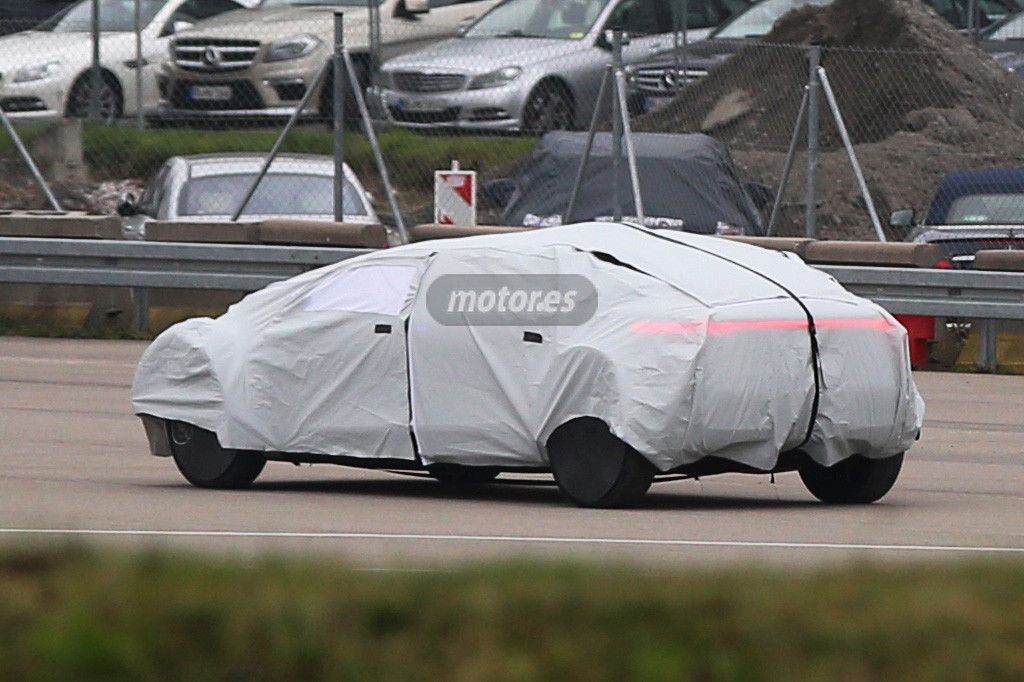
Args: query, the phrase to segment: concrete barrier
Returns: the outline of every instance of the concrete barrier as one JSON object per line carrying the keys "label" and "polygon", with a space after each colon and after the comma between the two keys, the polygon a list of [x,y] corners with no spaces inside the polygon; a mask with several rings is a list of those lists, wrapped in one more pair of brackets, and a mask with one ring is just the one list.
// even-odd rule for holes
{"label": "concrete barrier", "polygon": [[772,250],[792,252],[804,259],[808,245],[814,242],[814,239],[808,238],[768,237],[746,236],[723,236],[723,238]]}
{"label": "concrete barrier", "polygon": [[121,219],[116,216],[92,215],[80,212],[32,211],[0,211],[0,237],[110,239],[121,239]]}
{"label": "concrete barrier", "polygon": [[534,228],[502,226],[479,226],[467,227],[438,224],[421,224],[409,229],[410,242],[418,242],[439,239],[523,232]]}
{"label": "concrete barrier", "polygon": [[977,270],[990,270],[1020,272],[1024,272],[1024,251],[1020,250],[981,250],[976,253],[973,268]]}
{"label": "concrete barrier", "polygon": [[381,225],[292,220],[273,220],[253,223],[172,221],[151,221],[146,224],[146,241],[240,244],[259,244],[377,248],[389,247],[386,228]]}
{"label": "concrete barrier", "polygon": [[939,246],[935,244],[897,242],[893,243],[869,242],[814,241],[806,245],[804,259],[809,263],[821,264],[890,267],[908,267],[931,268],[936,266],[944,257]]}

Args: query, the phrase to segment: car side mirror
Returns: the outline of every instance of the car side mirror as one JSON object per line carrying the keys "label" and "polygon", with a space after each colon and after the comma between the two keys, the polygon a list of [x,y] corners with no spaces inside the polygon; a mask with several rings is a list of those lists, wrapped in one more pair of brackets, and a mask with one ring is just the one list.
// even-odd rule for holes
{"label": "car side mirror", "polygon": [[120,198],[116,208],[117,214],[123,217],[131,217],[139,214],[136,197],[130,193],[126,193]]}
{"label": "car side mirror", "polygon": [[[595,46],[602,50],[609,51],[613,50],[613,43],[614,39],[613,35],[615,31],[613,28],[607,28],[599,34],[595,42]],[[629,34],[623,31],[622,36],[622,45],[625,46],[629,44],[630,40]]]}
{"label": "car side mirror", "polygon": [[910,231],[915,226],[916,218],[916,214],[914,209],[900,209],[892,212],[889,219],[889,224],[892,229],[899,234],[904,235]]}
{"label": "car side mirror", "polygon": [[394,15],[397,17],[411,18],[417,15],[429,13],[430,9],[430,0],[399,0],[395,7]]}
{"label": "car side mirror", "polygon": [[484,196],[498,208],[505,209],[508,205],[518,187],[514,179],[508,178],[502,178],[485,182],[482,187]]}

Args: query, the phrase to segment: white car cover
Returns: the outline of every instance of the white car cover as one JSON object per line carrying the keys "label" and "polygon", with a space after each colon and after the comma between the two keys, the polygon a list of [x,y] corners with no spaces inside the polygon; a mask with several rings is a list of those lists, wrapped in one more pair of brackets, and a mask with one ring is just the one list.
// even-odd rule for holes
{"label": "white car cover", "polygon": [[[773,469],[780,453],[798,448],[825,466],[855,454],[879,458],[905,451],[920,432],[925,407],[912,380],[905,330],[878,305],[851,295],[827,275],[807,266],[796,256],[711,237],[607,223],[588,223],[519,233],[435,241],[375,252],[304,274],[248,296],[217,319],[193,319],[170,328],[153,342],[140,362],[132,390],[135,413],[188,422],[216,433],[222,447],[259,451],[508,467],[545,467],[546,441],[558,426],[580,415],[596,417],[664,472],[711,455],[761,470]],[[584,279],[593,285],[589,319],[546,324],[440,323],[427,292],[456,276],[506,278],[510,275]]]}

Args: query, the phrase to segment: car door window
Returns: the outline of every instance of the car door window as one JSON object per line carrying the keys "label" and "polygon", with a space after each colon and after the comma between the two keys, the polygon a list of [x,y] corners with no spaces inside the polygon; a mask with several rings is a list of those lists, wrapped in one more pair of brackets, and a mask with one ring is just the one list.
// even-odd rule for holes
{"label": "car door window", "polygon": [[620,29],[632,36],[654,35],[668,33],[674,31],[674,23],[671,5],[665,0],[625,0],[613,10],[606,26],[607,29]]}
{"label": "car door window", "polygon": [[412,265],[368,264],[340,271],[320,284],[309,293],[303,303],[303,310],[307,312],[339,312],[366,313],[396,316],[400,313],[413,287],[418,268]]}

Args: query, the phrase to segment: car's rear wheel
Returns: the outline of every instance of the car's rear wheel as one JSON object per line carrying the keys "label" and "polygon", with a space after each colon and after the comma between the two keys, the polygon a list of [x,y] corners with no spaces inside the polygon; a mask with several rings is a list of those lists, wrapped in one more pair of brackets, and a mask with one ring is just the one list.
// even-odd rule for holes
{"label": "car's rear wheel", "polygon": [[883,459],[871,459],[856,454],[829,467],[812,462],[805,464],[799,468],[800,477],[811,494],[823,502],[830,504],[868,504],[878,501],[888,493],[895,483],[901,470],[904,456],[903,453]]}
{"label": "car's rear wheel", "polygon": [[655,473],[653,465],[635,450],[612,433],[602,420],[587,417],[572,420],[558,428],[548,440],[549,461],[556,482],[561,491],[575,503],[583,507],[608,508],[633,506],[642,498],[652,484]]}
{"label": "car's rear wheel", "polygon": [[180,472],[193,485],[203,488],[232,489],[247,487],[254,482],[265,466],[266,460],[260,453],[222,448],[214,433],[184,422],[172,421],[169,425],[169,436],[173,458]]}
{"label": "car's rear wheel", "polygon": [[432,465],[428,470],[430,475],[443,485],[453,488],[471,488],[481,486],[491,482],[496,479],[500,472],[499,470],[487,467],[473,467],[444,464]]}
{"label": "car's rear wheel", "polygon": [[545,81],[537,85],[526,101],[523,111],[523,127],[526,132],[538,134],[561,130],[572,130],[574,121],[573,105],[570,95],[564,86],[552,81]]}

